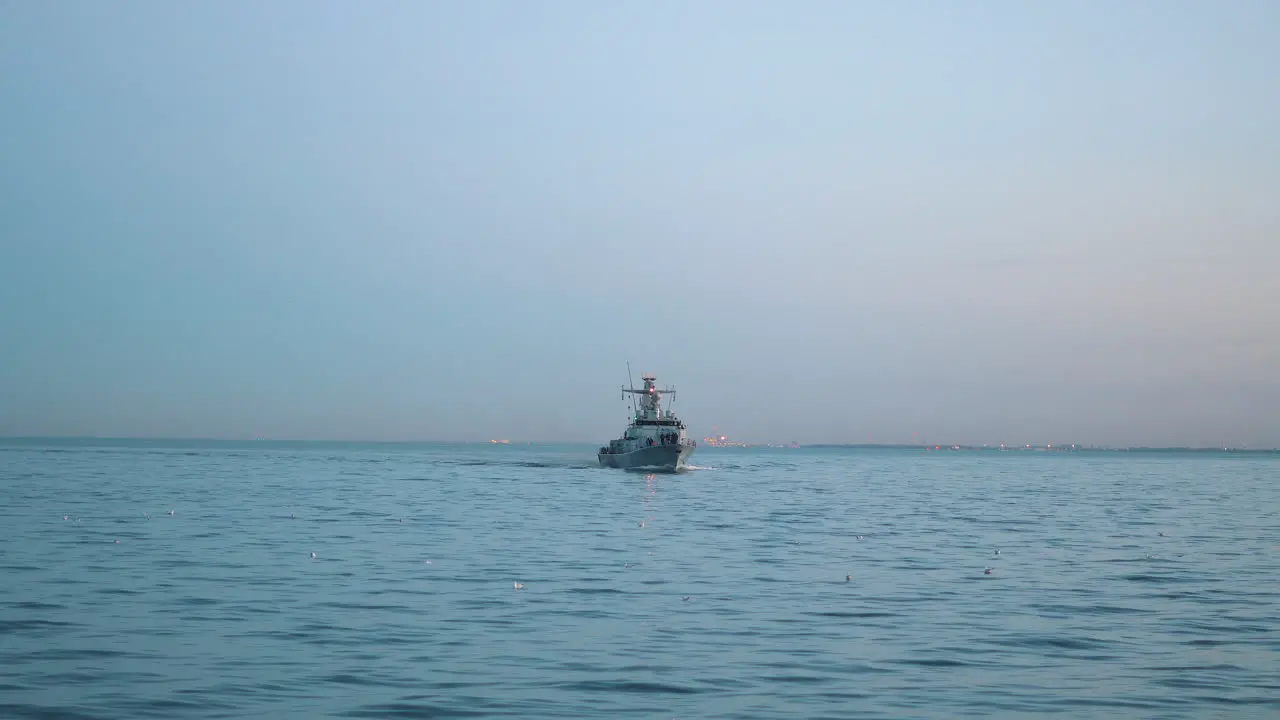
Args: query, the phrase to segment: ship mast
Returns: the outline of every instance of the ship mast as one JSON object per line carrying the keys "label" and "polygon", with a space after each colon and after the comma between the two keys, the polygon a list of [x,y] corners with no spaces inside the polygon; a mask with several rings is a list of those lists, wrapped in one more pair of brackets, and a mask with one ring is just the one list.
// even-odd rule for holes
{"label": "ship mast", "polygon": [[650,374],[643,374],[644,387],[640,389],[632,388],[623,388],[623,392],[641,396],[640,408],[636,412],[636,420],[659,420],[662,416],[661,395],[675,395],[675,388],[660,390],[655,385],[656,377]]}

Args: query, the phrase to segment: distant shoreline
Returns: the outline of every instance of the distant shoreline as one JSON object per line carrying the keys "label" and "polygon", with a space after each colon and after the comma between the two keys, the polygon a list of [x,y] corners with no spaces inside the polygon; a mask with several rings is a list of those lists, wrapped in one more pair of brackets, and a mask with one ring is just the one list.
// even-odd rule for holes
{"label": "distant shoreline", "polygon": [[1005,446],[939,445],[888,444],[836,444],[807,444],[800,447],[807,448],[882,449],[907,450],[916,450],[923,449],[936,452],[949,451],[993,452],[998,453],[1019,452],[1026,453],[1039,452],[1044,453],[1103,452],[1154,453],[1280,453],[1280,448],[1243,448],[1221,447],[1159,447],[1137,446],[1121,447],[1070,445],[1036,446]]}

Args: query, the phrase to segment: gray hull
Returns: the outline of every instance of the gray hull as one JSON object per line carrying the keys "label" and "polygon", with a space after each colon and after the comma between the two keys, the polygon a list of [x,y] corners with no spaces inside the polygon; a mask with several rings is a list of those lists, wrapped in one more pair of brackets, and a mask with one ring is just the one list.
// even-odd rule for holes
{"label": "gray hull", "polygon": [[692,445],[655,445],[627,453],[608,454],[604,453],[597,454],[600,464],[604,467],[628,469],[645,469],[664,472],[674,472],[684,469],[687,459],[694,449]]}

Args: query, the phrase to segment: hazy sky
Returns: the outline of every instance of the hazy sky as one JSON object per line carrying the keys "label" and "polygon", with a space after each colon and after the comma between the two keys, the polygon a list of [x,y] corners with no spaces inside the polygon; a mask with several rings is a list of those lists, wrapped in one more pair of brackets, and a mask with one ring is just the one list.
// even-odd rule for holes
{"label": "hazy sky", "polygon": [[0,2],[0,435],[194,436],[239,438],[608,440],[624,428],[626,360],[682,390],[674,406],[699,437],[712,429],[749,440],[988,442],[1280,445],[1280,2],[1250,2],[799,2],[178,2]]}

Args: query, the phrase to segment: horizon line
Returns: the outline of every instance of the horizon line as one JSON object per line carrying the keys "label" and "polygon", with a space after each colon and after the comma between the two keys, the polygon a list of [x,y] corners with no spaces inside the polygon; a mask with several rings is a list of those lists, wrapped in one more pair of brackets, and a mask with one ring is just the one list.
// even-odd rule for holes
{"label": "horizon line", "polygon": [[[110,436],[85,435],[0,435],[0,442],[25,441],[174,442],[253,443],[419,445],[587,445],[598,446],[598,441],[572,440],[509,440],[371,439],[268,438],[235,438],[204,436]],[[1098,445],[1074,443],[1005,444],[939,443],[836,442],[797,443],[800,448],[848,448],[893,449],[1020,451],[1050,450],[1055,451],[1195,451],[1280,453],[1280,447],[1261,447],[1206,445]],[[746,447],[786,449],[786,443],[762,442],[745,442]],[[722,450],[734,447],[706,444],[701,446]]]}

